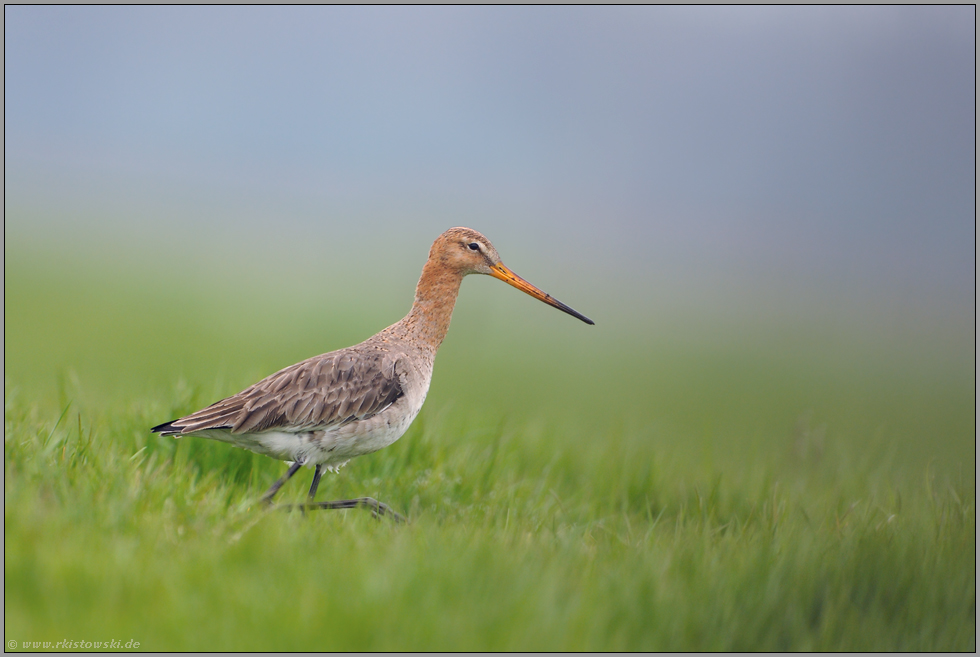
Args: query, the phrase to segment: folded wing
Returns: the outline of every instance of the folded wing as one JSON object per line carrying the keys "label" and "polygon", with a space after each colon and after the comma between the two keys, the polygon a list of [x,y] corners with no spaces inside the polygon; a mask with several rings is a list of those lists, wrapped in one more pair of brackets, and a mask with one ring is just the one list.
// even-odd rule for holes
{"label": "folded wing", "polygon": [[354,352],[341,350],[312,358],[277,372],[241,392],[185,417],[154,427],[153,431],[167,435],[185,435],[212,430],[227,430],[234,434],[251,433],[275,430],[293,432],[320,430],[371,417],[392,405],[404,394],[395,371],[396,361],[387,351]]}

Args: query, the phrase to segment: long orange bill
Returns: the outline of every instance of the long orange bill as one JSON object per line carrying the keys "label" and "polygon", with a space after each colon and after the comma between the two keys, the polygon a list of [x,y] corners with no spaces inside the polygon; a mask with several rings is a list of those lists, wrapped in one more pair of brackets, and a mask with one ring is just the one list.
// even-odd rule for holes
{"label": "long orange bill", "polygon": [[532,296],[579,319],[584,322],[590,325],[594,325],[593,321],[575,310],[534,286],[517,275],[501,263],[491,266],[491,275]]}

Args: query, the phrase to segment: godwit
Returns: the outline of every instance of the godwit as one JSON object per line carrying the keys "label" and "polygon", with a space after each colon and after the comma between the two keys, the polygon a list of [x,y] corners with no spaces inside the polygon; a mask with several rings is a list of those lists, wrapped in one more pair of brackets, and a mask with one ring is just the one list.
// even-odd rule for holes
{"label": "godwit", "polygon": [[503,264],[495,248],[481,233],[461,226],[446,231],[433,242],[416,289],[414,304],[406,317],[359,344],[311,358],[281,370],[238,393],[190,415],[153,427],[152,431],[171,436],[199,436],[220,441],[292,463],[285,475],[273,484],[261,499],[270,504],[277,491],[304,465],[314,465],[314,477],[304,508],[349,508],[366,505],[379,515],[389,514],[401,520],[387,505],[370,498],[313,503],[323,468],[336,472],[352,458],[385,448],[403,435],[420,411],[429,388],[436,353],[446,334],[463,276],[475,273],[493,276],[591,325],[593,321],[522,279]]}

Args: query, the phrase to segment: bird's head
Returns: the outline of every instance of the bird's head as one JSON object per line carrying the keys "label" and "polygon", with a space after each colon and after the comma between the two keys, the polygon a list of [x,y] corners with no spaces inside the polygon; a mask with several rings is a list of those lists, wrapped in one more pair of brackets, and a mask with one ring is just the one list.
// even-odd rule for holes
{"label": "bird's head", "polygon": [[435,240],[430,251],[429,259],[437,261],[446,267],[466,275],[475,273],[493,276],[526,293],[591,325],[593,321],[518,276],[502,263],[498,252],[487,238],[477,231],[463,227],[455,227],[446,231]]}

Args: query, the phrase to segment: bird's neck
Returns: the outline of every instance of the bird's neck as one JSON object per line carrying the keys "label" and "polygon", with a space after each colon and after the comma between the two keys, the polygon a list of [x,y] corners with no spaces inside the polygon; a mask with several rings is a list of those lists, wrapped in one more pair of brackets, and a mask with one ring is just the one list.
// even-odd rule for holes
{"label": "bird's neck", "polygon": [[463,276],[457,269],[449,267],[437,259],[430,258],[425,264],[417,286],[413,306],[408,315],[396,325],[403,336],[434,355],[447,333]]}

